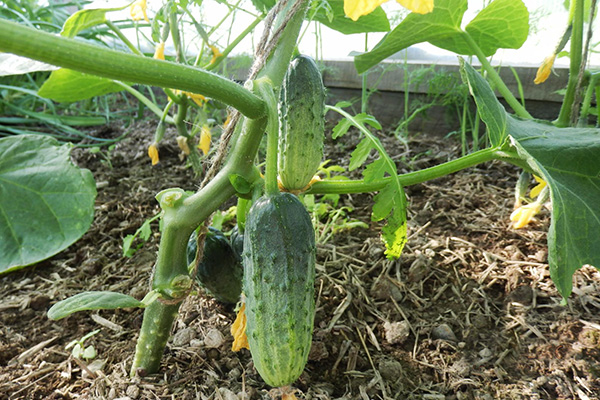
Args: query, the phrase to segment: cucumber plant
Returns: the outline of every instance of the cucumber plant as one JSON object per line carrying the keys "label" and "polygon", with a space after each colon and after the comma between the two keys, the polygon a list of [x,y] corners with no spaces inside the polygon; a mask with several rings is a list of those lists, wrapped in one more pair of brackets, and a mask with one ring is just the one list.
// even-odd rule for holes
{"label": "cucumber plant", "polygon": [[[315,236],[310,217],[295,195],[280,190],[300,191],[309,194],[375,193],[371,219],[383,222],[382,237],[388,258],[399,258],[407,239],[405,187],[441,177],[495,158],[512,163],[545,180],[552,203],[552,221],[548,238],[550,274],[564,300],[571,294],[573,273],[584,264],[600,266],[600,250],[593,243],[600,234],[600,157],[600,129],[561,127],[573,118],[573,88],[567,88],[568,102],[555,125],[534,120],[501,80],[486,58],[501,48],[519,47],[528,35],[528,12],[521,0],[494,0],[463,29],[462,18],[467,8],[467,0],[436,0],[434,8],[411,13],[372,50],[354,58],[360,73],[413,43],[426,42],[479,59],[493,84],[517,116],[509,114],[499,102],[489,84],[471,65],[461,60],[462,78],[467,84],[487,129],[489,147],[429,168],[401,174],[374,131],[383,129],[375,119],[364,112],[354,116],[346,110],[347,102],[323,107],[323,85],[313,62],[303,56],[291,61],[308,5],[306,0],[281,0],[276,3],[255,1],[267,25],[248,79],[242,86],[206,68],[187,65],[183,59],[167,61],[95,46],[63,36],[52,35],[8,21],[0,24],[0,50],[52,64],[96,78],[139,83],[210,97],[237,110],[200,188],[193,194],[178,188],[164,189],[155,196],[161,208],[162,233],[149,291],[143,301],[114,292],[85,292],[57,303],[48,311],[49,318],[60,319],[76,311],[138,307],[146,309],[131,369],[131,376],[156,373],[180,305],[193,289],[197,267],[189,268],[187,249],[190,237],[197,230],[197,244],[204,243],[206,230],[201,228],[212,213],[232,197],[238,196],[236,246],[238,254],[242,235],[243,291],[247,340],[257,370],[270,386],[285,386],[294,382],[303,370],[310,347],[314,314]],[[91,176],[68,164],[65,148],[35,137],[42,144],[39,159],[31,158],[37,148],[22,138],[0,138],[0,203],[3,212],[0,216],[0,259],[18,260],[9,267],[31,264],[24,249],[33,248],[35,228],[21,223],[21,203],[35,205],[45,201],[55,216],[72,222],[55,228],[67,238],[57,247],[66,248],[90,223],[94,194]],[[310,182],[322,158],[323,112],[338,112],[343,117],[330,134],[339,140],[354,126],[363,137],[350,156],[349,170],[362,169],[362,179],[336,179],[332,177]],[[362,13],[374,11],[357,24],[335,12],[325,17],[311,11],[310,18],[347,33],[389,30],[388,20],[381,8],[365,10],[357,2],[346,0],[353,21]],[[573,33],[571,44],[572,75],[580,73],[582,60],[573,54],[582,52],[583,0],[571,0]],[[259,168],[264,162],[256,155],[265,132],[267,144],[264,179]],[[328,1],[331,11],[341,11],[341,1]],[[71,190],[83,181],[86,192]],[[33,210],[41,221],[45,221],[43,211]],[[51,171],[69,172],[55,178]],[[278,186],[278,174],[283,178],[283,190]],[[56,205],[56,199],[71,202]],[[22,187],[34,189],[25,194]],[[15,177],[14,170],[25,171]],[[38,190],[45,185],[52,190]]]}

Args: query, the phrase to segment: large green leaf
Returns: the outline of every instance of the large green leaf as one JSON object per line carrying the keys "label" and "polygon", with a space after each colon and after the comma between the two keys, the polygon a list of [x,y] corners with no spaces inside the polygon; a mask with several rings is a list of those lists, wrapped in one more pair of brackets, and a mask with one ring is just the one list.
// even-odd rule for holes
{"label": "large green leaf", "polygon": [[90,310],[129,308],[136,308],[145,307],[144,303],[128,295],[115,292],[105,291],[92,291],[81,293],[60,301],[52,306],[47,313],[48,317],[53,320],[59,320],[76,312]]}
{"label": "large green leaf", "polygon": [[520,156],[535,173],[542,177],[549,185],[552,204],[552,219],[548,234],[549,264],[551,277],[563,297],[568,297],[572,290],[572,275],[586,263],[600,269],[600,248],[598,241],[600,234],[600,129],[586,128],[558,128],[548,123],[531,120],[520,120],[508,114],[493,96],[491,89],[484,80],[475,77],[476,72],[466,63],[463,76],[467,79],[480,110],[482,119],[490,131],[496,130],[503,123],[514,147]]}
{"label": "large green leaf", "polygon": [[467,63],[461,58],[459,58],[463,80],[467,83],[470,93],[474,97],[480,117],[485,121],[487,128],[487,133],[492,146],[499,146],[504,142],[507,136],[506,125],[507,114],[502,106],[498,101],[494,93],[487,82],[471,65]]}
{"label": "large green leaf", "polygon": [[129,4],[122,7],[114,8],[86,9],[80,10],[71,15],[64,23],[61,35],[66,37],[73,38],[81,31],[106,22],[106,13],[112,11],[119,11],[129,6]]}
{"label": "large green leaf", "polygon": [[34,263],[49,257],[68,247],[85,233],[92,222],[96,192],[94,180],[90,171],[78,168],[71,163],[69,156],[70,145],[65,144],[61,145],[51,137],[35,135],[5,137],[0,140],[0,273],[8,272]]}
{"label": "large green leaf", "polygon": [[552,202],[552,219],[548,237],[550,274],[561,295],[566,298],[572,291],[572,274],[587,263],[600,269],[600,247],[597,242],[600,237],[600,129],[560,128],[532,121],[524,121],[509,117],[509,134],[515,139],[514,143],[522,157],[526,158],[531,168],[549,183]]}
{"label": "large green leaf", "polygon": [[436,0],[433,12],[424,15],[413,13],[409,14],[401,23],[379,42],[373,50],[355,58],[355,64],[358,72],[362,73],[386,58],[414,44],[428,42],[438,47],[463,55],[475,55],[473,44],[477,46],[487,57],[493,54],[500,48],[519,48],[527,38],[529,27],[528,21],[529,13],[521,0],[494,0],[471,21],[463,31],[461,25],[464,14],[467,9],[467,0]]}
{"label": "large green leaf", "polygon": [[386,32],[390,30],[390,26],[389,21],[385,12],[381,7],[376,8],[372,13],[365,15],[354,21],[346,17],[344,11],[344,0],[321,0],[309,11],[308,18],[319,22],[332,29],[340,32],[344,34],[350,34],[372,32]]}
{"label": "large green leaf", "polygon": [[41,87],[38,92],[40,96],[60,102],[71,102],[78,101],[115,92],[123,91],[123,87],[112,80],[82,73],[77,71],[62,68],[52,72],[50,76]]}

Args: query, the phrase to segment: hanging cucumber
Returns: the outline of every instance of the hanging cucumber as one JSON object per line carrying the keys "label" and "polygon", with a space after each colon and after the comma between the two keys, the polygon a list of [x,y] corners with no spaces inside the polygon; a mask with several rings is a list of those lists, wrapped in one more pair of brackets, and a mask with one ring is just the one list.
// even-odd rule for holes
{"label": "hanging cucumber", "polygon": [[[196,278],[199,284],[207,289],[219,302],[235,304],[239,299],[241,293],[243,269],[239,260],[231,246],[229,240],[224,236],[222,232],[209,226],[204,242],[204,251],[201,263],[197,264]],[[195,231],[191,236],[188,245],[188,250],[187,255],[189,264],[195,263],[197,248],[197,235]]]}
{"label": "hanging cucumber", "polygon": [[279,106],[280,124],[278,162],[279,177],[284,188],[290,191],[297,191],[306,187],[317,171],[323,157],[325,92],[320,71],[313,59],[307,56],[300,55],[291,62],[281,88]]}
{"label": "hanging cucumber", "polygon": [[315,255],[315,235],[309,214],[295,195],[288,193],[277,193],[266,195],[257,200],[248,213],[244,236],[244,288],[247,323],[246,332],[251,354],[256,368],[266,383],[274,387],[289,385],[299,377],[305,366],[311,345],[315,306],[314,299]]}

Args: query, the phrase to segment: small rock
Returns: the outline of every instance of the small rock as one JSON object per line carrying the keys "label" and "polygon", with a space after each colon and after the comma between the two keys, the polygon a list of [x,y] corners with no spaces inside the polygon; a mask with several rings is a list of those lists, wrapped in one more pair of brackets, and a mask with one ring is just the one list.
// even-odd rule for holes
{"label": "small rock", "polygon": [[378,369],[383,379],[393,382],[397,381],[400,377],[402,373],[403,369],[401,363],[395,360],[389,359],[382,359],[378,365]]}
{"label": "small rock", "polygon": [[50,298],[48,296],[39,294],[37,295],[36,295],[32,298],[31,299],[29,304],[31,308],[37,311],[41,310],[46,309],[50,302]]}
{"label": "small rock", "polygon": [[193,339],[196,337],[196,332],[194,329],[190,328],[185,328],[183,329],[178,331],[174,334],[173,339],[173,346],[180,347],[188,345],[191,341]]}
{"label": "small rock", "polygon": [[485,359],[490,358],[491,358],[493,354],[491,350],[489,348],[485,347],[478,353],[480,357]]}
{"label": "small rock", "polygon": [[129,385],[126,390],[126,395],[132,399],[136,399],[139,397],[140,391],[139,387],[135,385]]}
{"label": "small rock", "polygon": [[528,285],[519,285],[508,295],[508,299],[510,302],[514,302],[522,304],[526,306],[531,305],[533,301],[533,295],[534,295],[532,287]]}
{"label": "small rock", "polygon": [[432,339],[440,339],[453,342],[457,342],[458,340],[455,334],[452,330],[448,324],[440,324],[432,329],[431,333]]}
{"label": "small rock", "polygon": [[238,396],[232,391],[226,388],[222,388],[224,387],[218,389],[219,393],[221,396],[223,400],[239,400]]}
{"label": "small rock", "polygon": [[374,285],[370,291],[372,297],[378,300],[389,300],[390,297],[399,302],[403,300],[403,296],[400,290],[394,283],[387,279],[381,279]]}
{"label": "small rock", "polygon": [[385,337],[388,343],[393,344],[403,343],[408,337],[410,333],[410,330],[408,322],[404,321],[390,323],[387,320],[384,324]]}
{"label": "small rock", "polygon": [[207,332],[204,338],[204,345],[208,348],[218,348],[224,343],[225,339],[223,335],[219,330],[215,328],[210,328]]}

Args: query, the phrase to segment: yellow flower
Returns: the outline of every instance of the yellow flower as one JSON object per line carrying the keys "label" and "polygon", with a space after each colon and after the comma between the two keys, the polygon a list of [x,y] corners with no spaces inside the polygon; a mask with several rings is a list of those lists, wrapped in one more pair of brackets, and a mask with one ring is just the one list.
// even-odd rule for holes
{"label": "yellow flower", "polygon": [[234,339],[232,346],[232,351],[236,352],[244,348],[249,349],[248,340],[246,334],[246,322],[245,307],[245,303],[243,303],[238,312],[235,320],[231,327],[231,333]]}
{"label": "yellow flower", "polygon": [[533,175],[534,178],[538,184],[533,188],[531,189],[530,194],[530,198],[534,198],[538,197],[542,190],[547,186],[547,182],[541,178],[535,175]]}
{"label": "yellow flower", "polygon": [[231,119],[232,119],[231,113],[228,113],[226,119],[223,123],[223,128],[227,128],[230,123],[231,123]]}
{"label": "yellow flower", "polygon": [[161,42],[156,46],[154,55],[153,57],[154,59],[165,60],[164,54],[165,44],[164,42]]}
{"label": "yellow flower", "polygon": [[202,126],[201,133],[198,148],[202,151],[204,155],[208,154],[209,150],[210,150],[211,140],[211,133],[210,129],[207,124]]}
{"label": "yellow flower", "polygon": [[150,22],[147,16],[146,10],[147,8],[147,4],[146,0],[137,0],[131,5],[130,9],[130,13],[132,20],[137,21],[143,19],[147,22]]}
{"label": "yellow flower", "polygon": [[513,221],[512,228],[517,229],[525,227],[541,209],[542,203],[536,201],[536,202],[522,206],[513,211],[513,212],[510,216],[510,220]]}
{"label": "yellow flower", "polygon": [[541,65],[538,69],[534,81],[535,84],[539,84],[545,82],[551,74],[552,68],[556,58],[556,54],[554,53],[544,59]]}
{"label": "yellow flower", "polygon": [[178,146],[186,156],[190,154],[190,150],[188,145],[187,138],[183,136],[178,136],[176,139]]}
{"label": "yellow flower", "polygon": [[148,155],[150,158],[152,162],[152,165],[154,165],[158,164],[159,160],[159,155],[156,143],[152,143],[148,148]]}
{"label": "yellow flower", "polygon": [[218,58],[222,57],[222,54],[216,46],[212,45],[209,46],[211,50],[213,55],[211,60],[210,63],[211,64],[215,63]]}
{"label": "yellow flower", "polygon": [[[389,0],[344,0],[344,13],[350,18],[355,21],[361,16],[369,14],[382,4]],[[396,0],[399,4],[413,12],[420,14],[426,14],[434,10],[434,0]]]}
{"label": "yellow flower", "polygon": [[191,99],[200,107],[202,107],[204,102],[206,102],[206,97],[202,95],[198,94],[195,94],[190,92],[178,90],[174,90],[174,94],[178,95],[183,94],[184,94]]}

